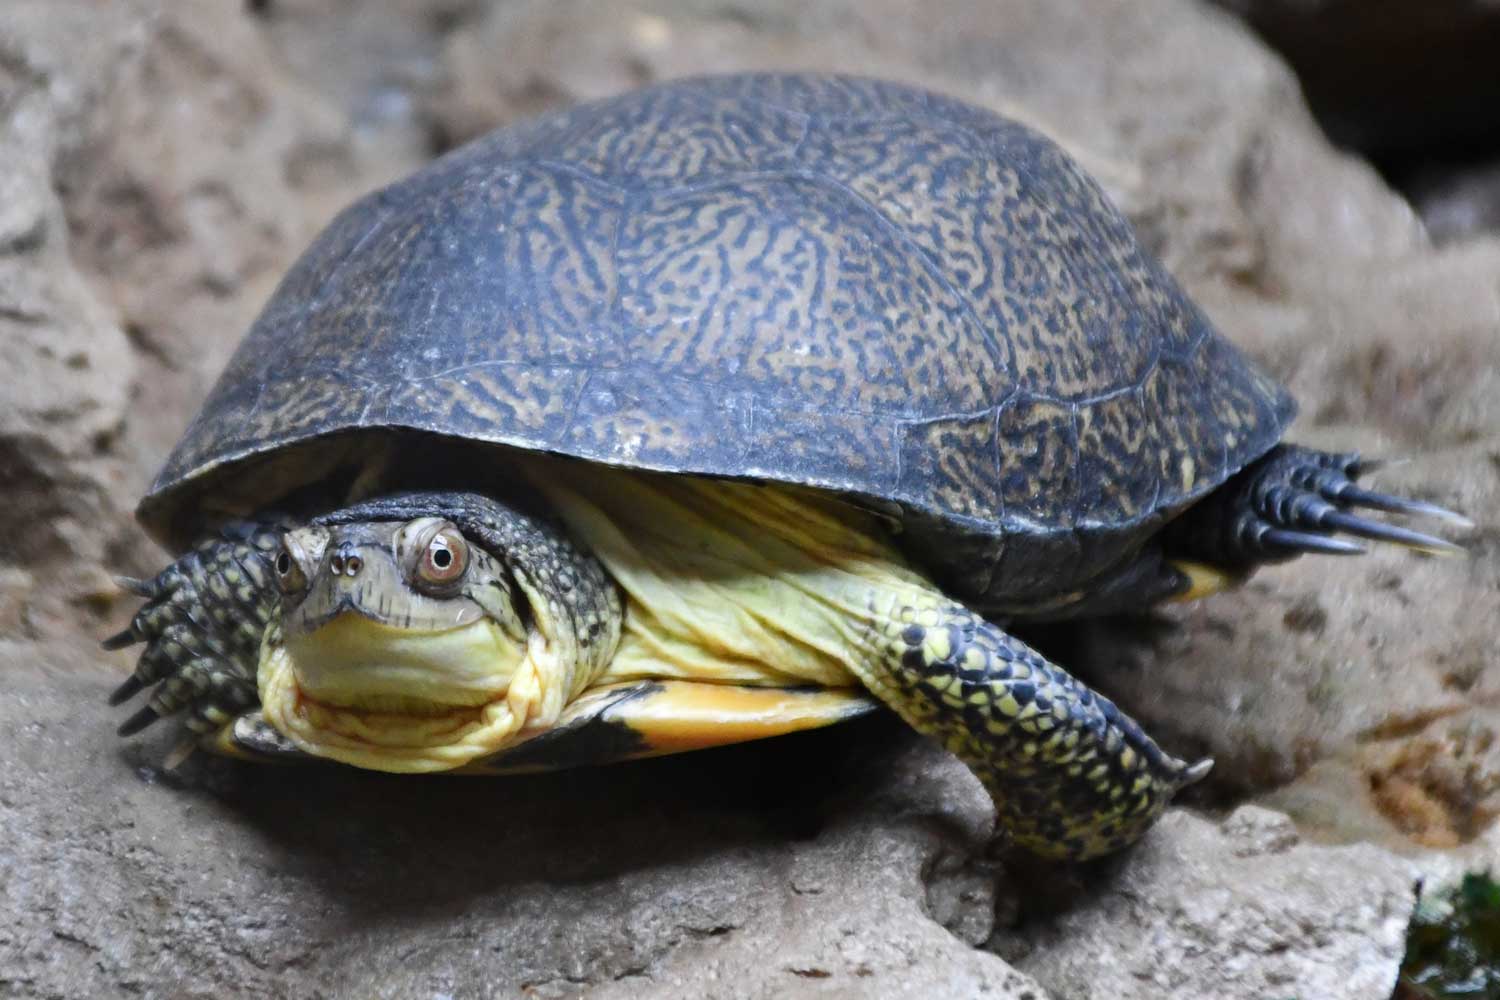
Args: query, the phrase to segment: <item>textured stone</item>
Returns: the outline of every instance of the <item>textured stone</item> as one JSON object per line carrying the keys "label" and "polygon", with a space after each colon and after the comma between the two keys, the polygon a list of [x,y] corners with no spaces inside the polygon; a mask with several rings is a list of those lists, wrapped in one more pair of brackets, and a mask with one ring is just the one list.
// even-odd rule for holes
{"label": "textured stone", "polygon": [[1126,997],[1259,997],[1296,996],[1357,1000],[1389,996],[1395,983],[1404,934],[1415,902],[1415,867],[1369,844],[1335,848],[1299,844],[1287,818],[1247,805],[1217,826],[1179,811],[1165,818],[1159,831],[1117,871],[1088,886],[1077,903],[1059,917],[1035,919],[1013,937],[1002,936],[1001,949],[1056,994],[1078,1000],[1102,1000]]}
{"label": "textured stone", "polygon": [[[1381,551],[1359,561],[1305,560],[1261,574],[1247,589],[1163,613],[1166,625],[1075,628],[1048,641],[1182,754],[1210,751],[1219,763],[1200,803],[1264,796],[1293,819],[1241,808],[1221,827],[1177,810],[1132,854],[1079,873],[988,860],[989,805],[968,773],[888,720],[710,754],[518,781],[411,781],[344,771],[281,771],[194,760],[175,778],[159,771],[171,734],[121,745],[101,699],[128,669],[129,654],[101,655],[93,641],[124,624],[132,608],[106,591],[109,571],[148,572],[158,560],[127,514],[256,309],[308,237],[356,193],[415,166],[431,136],[445,144],[519,115],[688,71],[815,66],[898,77],[983,102],[1057,133],[1102,180],[1218,324],[1287,380],[1305,405],[1295,436],[1312,443],[1415,457],[1378,479],[1483,518],[1500,506],[1500,246],[1474,239],[1433,251],[1413,213],[1364,164],[1333,152],[1311,123],[1290,73],[1229,17],[1181,0],[916,4],[887,0],[757,4],[409,1],[354,19],[334,0],[188,4],[15,0],[0,6],[0,374],[0,487],[12,513],[0,527],[0,765],[0,992],[8,996],[675,996],[1282,996],[1382,995],[1395,964],[1413,871],[1442,876],[1500,857],[1494,818],[1500,539],[1490,523],[1468,536],[1473,556],[1446,562]],[[1311,836],[1399,846],[1411,863],[1372,847],[1308,847]]]}

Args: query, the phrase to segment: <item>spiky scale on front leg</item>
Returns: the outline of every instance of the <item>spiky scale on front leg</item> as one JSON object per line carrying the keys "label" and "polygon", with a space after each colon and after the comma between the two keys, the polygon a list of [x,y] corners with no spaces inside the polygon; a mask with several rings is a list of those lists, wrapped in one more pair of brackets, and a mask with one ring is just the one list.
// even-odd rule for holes
{"label": "spiky scale on front leg", "polygon": [[884,651],[866,682],[916,728],[934,737],[975,771],[995,799],[1000,823],[1014,842],[1040,855],[1081,860],[1115,851],[1138,839],[1160,814],[1176,790],[1208,773],[1209,760],[1190,765],[1162,751],[1137,723],[1110,702],[1018,640],[962,606],[919,597],[898,601],[880,617]]}
{"label": "spiky scale on front leg", "polygon": [[106,649],[117,649],[140,642],[146,643],[134,673],[111,695],[110,704],[119,705],[155,684],[149,703],[119,726],[121,736],[136,733],[161,718],[189,709],[188,726],[201,733],[213,731],[258,701],[255,679],[259,646],[266,627],[280,601],[272,568],[284,525],[266,522],[234,522],[204,540],[149,581],[123,581],[146,601],[127,629],[103,642]]}

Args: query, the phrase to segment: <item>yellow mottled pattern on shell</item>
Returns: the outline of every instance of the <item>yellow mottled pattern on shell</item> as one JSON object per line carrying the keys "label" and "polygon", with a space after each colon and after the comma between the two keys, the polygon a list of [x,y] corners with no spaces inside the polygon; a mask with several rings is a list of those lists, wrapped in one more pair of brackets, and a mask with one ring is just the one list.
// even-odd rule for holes
{"label": "yellow mottled pattern on shell", "polygon": [[[143,503],[142,520],[161,537],[191,530],[195,502],[210,494],[242,495],[253,458],[338,433],[406,428],[643,469],[754,478],[862,497],[904,514],[936,577],[958,596],[986,605],[1016,603],[1083,585],[1179,506],[1201,495],[1276,442],[1292,410],[1287,395],[1228,344],[1147,251],[1102,191],[1058,146],[1029,128],[968,104],[895,83],[805,74],[760,74],[677,81],[509,127],[461,149],[345,211],[286,276]],[[290,460],[265,481],[290,491],[311,471]]]}

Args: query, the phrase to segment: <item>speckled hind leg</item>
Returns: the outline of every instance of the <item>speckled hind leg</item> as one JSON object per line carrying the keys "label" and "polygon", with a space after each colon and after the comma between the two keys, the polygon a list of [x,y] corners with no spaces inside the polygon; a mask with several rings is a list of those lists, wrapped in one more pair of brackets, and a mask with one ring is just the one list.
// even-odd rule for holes
{"label": "speckled hind leg", "polygon": [[1212,763],[1206,759],[1190,765],[1163,752],[1137,724],[1110,702],[1015,638],[962,606],[918,600],[900,601],[877,617],[881,655],[865,679],[868,686],[919,730],[933,736],[974,770],[994,797],[1001,826],[1017,844],[1043,856],[1082,859],[1116,851],[1142,836],[1178,789],[1206,775]]}
{"label": "speckled hind leg", "polygon": [[146,601],[127,629],[103,642],[105,649],[116,649],[140,642],[146,643],[134,673],[109,697],[112,705],[124,703],[149,686],[156,685],[147,704],[118,727],[121,735],[133,735],[163,717],[188,709],[187,726],[200,733],[212,732],[257,702],[256,669],[261,636],[280,603],[272,565],[282,538],[279,525],[235,522],[198,545],[149,581],[121,581]]}

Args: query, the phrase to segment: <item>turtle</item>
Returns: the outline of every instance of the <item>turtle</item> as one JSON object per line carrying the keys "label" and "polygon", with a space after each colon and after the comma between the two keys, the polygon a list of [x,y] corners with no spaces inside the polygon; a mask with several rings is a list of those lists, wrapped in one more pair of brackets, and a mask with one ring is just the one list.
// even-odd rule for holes
{"label": "turtle", "polygon": [[121,581],[146,602],[106,649],[146,644],[112,705],[152,689],[121,735],[182,712],[186,745],[260,761],[330,760],[381,771],[498,773],[611,761],[748,740],[833,723],[884,705],[969,765],[995,800],[998,835],[1025,852],[1072,861],[1110,854],[1141,838],[1178,790],[1204,777],[1212,762],[1174,757],[1122,709],[1012,633],[1030,623],[1134,612],[1237,585],[1260,566],[1308,553],[1358,554],[1368,539],[1444,553],[1456,544],[1361,510],[1466,521],[1451,510],[1359,486],[1373,462],[1283,441],[1296,407],[1287,390],[1222,336],[1142,243],[1106,194],[1059,145],[1028,125],[916,86],[859,77],[787,72],[677,79],[500,128],[343,209],[284,276],[138,507],[139,523],[177,557],[154,579]]}

